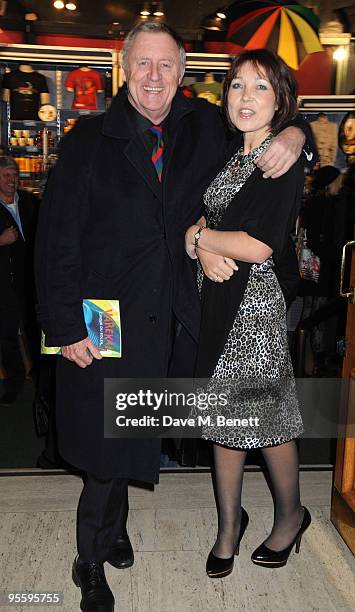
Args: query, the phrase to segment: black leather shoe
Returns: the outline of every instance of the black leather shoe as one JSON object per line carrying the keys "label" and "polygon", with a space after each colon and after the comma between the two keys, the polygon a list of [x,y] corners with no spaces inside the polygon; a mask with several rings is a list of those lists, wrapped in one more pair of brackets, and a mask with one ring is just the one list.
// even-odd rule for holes
{"label": "black leather shoe", "polygon": [[241,509],[241,521],[238,539],[235,548],[235,552],[231,557],[227,558],[221,558],[214,555],[212,551],[209,554],[206,565],[206,569],[207,575],[211,578],[220,578],[224,577],[228,575],[232,572],[234,564],[234,556],[239,554],[239,546],[244,534],[247,527],[249,521],[249,517],[247,513],[243,507]]}
{"label": "black leather shoe", "polygon": [[278,568],[286,565],[287,561],[294,544],[296,544],[295,552],[299,553],[302,536],[311,523],[311,516],[307,508],[303,506],[304,514],[301,526],[296,535],[288,547],[280,551],[274,551],[270,549],[263,543],[252,553],[251,560],[255,564],[271,568]]}
{"label": "black leather shoe", "polygon": [[72,577],[75,585],[81,589],[82,599],[81,598],[80,609],[84,612],[114,612],[114,598],[106,580],[103,565],[95,562],[89,563],[83,562],[77,557],[74,561],[72,571]]}
{"label": "black leather shoe", "polygon": [[132,566],[134,562],[134,554],[132,546],[127,532],[126,532],[117,538],[113,546],[111,547],[107,561],[109,563],[114,567],[118,569],[122,569],[127,568]]}

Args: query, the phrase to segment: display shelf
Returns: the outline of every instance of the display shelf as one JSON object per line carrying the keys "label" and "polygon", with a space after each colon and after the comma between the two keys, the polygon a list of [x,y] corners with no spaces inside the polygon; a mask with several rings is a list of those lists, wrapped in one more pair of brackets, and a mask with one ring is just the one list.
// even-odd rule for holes
{"label": "display shelf", "polygon": [[20,179],[25,179],[27,178],[33,180],[40,181],[41,179],[41,177],[36,177],[36,175],[39,175],[44,173],[42,172],[19,172],[19,175]]}
{"label": "display shelf", "polygon": [[[43,149],[41,148],[30,146],[14,146],[10,145],[8,148],[9,154],[19,155],[20,154],[24,154],[28,153],[30,155],[39,156],[43,156]],[[57,147],[49,147],[48,150],[48,154],[55,154],[57,151]]]}
{"label": "display shelf", "polygon": [[104,112],[103,110],[81,109],[59,109],[59,114],[63,117],[72,116],[70,115],[78,116],[99,115],[103,113]]}
{"label": "display shelf", "polygon": [[46,122],[39,120],[25,120],[15,119],[11,119],[10,118],[9,123],[12,128],[14,128],[15,124],[27,127],[33,127],[37,128],[56,127],[57,124],[56,121],[50,122]]}

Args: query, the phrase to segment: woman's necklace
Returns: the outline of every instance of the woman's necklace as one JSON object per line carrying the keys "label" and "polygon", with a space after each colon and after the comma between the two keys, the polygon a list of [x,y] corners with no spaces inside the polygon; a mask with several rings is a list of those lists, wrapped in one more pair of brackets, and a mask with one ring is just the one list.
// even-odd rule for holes
{"label": "woman's necklace", "polygon": [[244,148],[242,147],[239,149],[235,163],[233,165],[234,170],[241,168],[247,163],[249,159],[257,157],[269,143],[271,140],[273,134],[269,133],[261,144],[253,149],[248,153],[244,155]]}
{"label": "woman's necklace", "polygon": [[238,152],[235,160],[232,167],[232,171],[233,173],[237,171],[242,168],[247,163],[248,159],[248,154],[244,155],[244,151],[243,147],[241,147]]}
{"label": "woman's necklace", "polygon": [[241,149],[238,155],[238,157],[236,161],[236,167],[238,168],[242,168],[245,164],[247,162],[248,154],[244,155],[244,151],[245,150]]}

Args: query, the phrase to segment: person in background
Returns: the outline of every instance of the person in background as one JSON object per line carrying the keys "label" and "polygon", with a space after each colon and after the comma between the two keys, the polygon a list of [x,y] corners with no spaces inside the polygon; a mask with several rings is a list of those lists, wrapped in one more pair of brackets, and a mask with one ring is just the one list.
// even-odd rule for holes
{"label": "person in background", "polygon": [[19,327],[25,330],[34,360],[39,350],[39,346],[35,347],[36,337],[36,319],[34,311],[35,301],[33,266],[33,251],[38,209],[38,201],[32,194],[18,189],[19,173],[17,163],[10,157],[3,155],[0,159],[0,285],[1,289],[0,312],[0,340],[2,360],[2,364],[6,372],[6,378],[4,382],[4,392],[0,399],[0,404],[9,405],[14,403],[23,386],[25,377],[25,370],[19,344]]}
{"label": "person in background", "polygon": [[[307,245],[319,259],[319,276],[317,282],[301,279],[300,290],[304,296],[304,306],[302,314],[303,319],[319,310],[339,295],[341,253],[346,234],[347,202],[344,189],[342,189],[343,176],[336,167],[328,165],[320,168],[314,173],[311,192],[304,204],[301,216],[301,222],[307,233]],[[338,322],[341,311],[327,318],[312,329],[310,338],[313,355],[313,376],[336,376],[336,371],[332,365],[335,359]]]}
{"label": "person in background", "polygon": [[[184,251],[185,230],[201,216],[202,192],[226,154],[226,131],[217,108],[203,100],[185,98],[178,88],[182,81],[185,67],[185,51],[181,38],[165,24],[148,22],[137,26],[127,36],[121,56],[126,84],[113,99],[109,109],[105,114],[79,122],[62,141],[58,161],[50,177],[41,209],[36,256],[37,285],[39,290],[39,314],[48,346],[62,346],[62,356],[57,357],[57,428],[60,453],[64,459],[85,472],[85,482],[78,509],[78,554],[73,564],[73,580],[82,593],[81,610],[111,612],[114,607],[114,598],[105,578],[104,562],[121,569],[133,565],[134,557],[126,526],[128,513],[128,479],[157,483],[159,474],[160,441],[151,439],[110,439],[104,437],[103,382],[105,378],[137,378],[192,377],[198,340],[200,313],[195,267]],[[123,335],[121,359],[103,358],[88,337],[83,315],[82,299],[93,297],[120,300]],[[288,127],[257,160],[266,176],[282,175],[300,156],[305,139],[304,133],[296,127]],[[230,269],[228,262],[221,262],[222,267]]]}

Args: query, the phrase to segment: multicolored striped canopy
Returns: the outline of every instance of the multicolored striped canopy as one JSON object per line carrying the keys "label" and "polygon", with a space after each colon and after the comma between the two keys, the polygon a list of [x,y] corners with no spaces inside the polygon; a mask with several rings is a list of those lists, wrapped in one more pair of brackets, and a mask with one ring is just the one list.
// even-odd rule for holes
{"label": "multicolored striped canopy", "polygon": [[262,0],[239,0],[228,9],[227,14],[229,24],[227,39],[247,49],[266,48],[273,49],[292,68],[297,70],[300,64],[306,55],[323,50],[318,36],[319,18],[309,9],[296,3],[290,4],[282,1]]}

